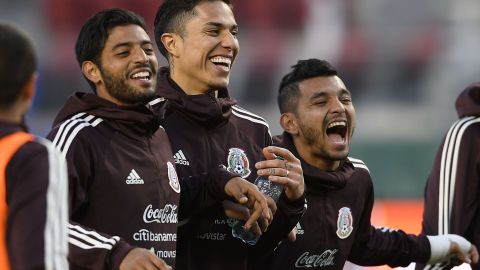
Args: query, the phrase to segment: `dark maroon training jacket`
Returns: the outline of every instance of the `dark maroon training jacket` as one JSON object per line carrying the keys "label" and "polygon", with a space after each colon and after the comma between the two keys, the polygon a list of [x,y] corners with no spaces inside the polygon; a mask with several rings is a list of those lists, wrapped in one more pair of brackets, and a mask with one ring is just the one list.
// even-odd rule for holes
{"label": "dark maroon training jacket", "polygon": [[400,230],[394,230],[387,228],[376,228],[372,226],[370,221],[374,200],[374,192],[372,180],[367,166],[359,159],[349,158],[342,160],[338,169],[330,172],[323,171],[308,164],[300,156],[296,150],[291,137],[288,133],[284,132],[281,136],[276,137],[279,146],[287,148],[301,160],[307,192],[308,209],[297,225],[297,238],[295,242],[283,241],[270,259],[257,269],[285,270],[289,269],[318,269],[341,270],[347,260],[359,265],[367,266],[388,264],[393,267],[398,266],[406,266],[413,261],[419,261],[426,262],[430,255],[430,245],[428,240],[424,235],[418,236],[410,235]]}
{"label": "dark maroon training jacket", "polygon": [[[64,160],[51,143],[45,139],[34,137],[34,139],[22,145],[13,155],[6,165],[6,170],[1,172],[5,175],[6,183],[1,183],[5,188],[6,203],[8,208],[6,220],[6,238],[2,244],[6,246],[11,269],[46,269],[46,267],[54,265],[58,269],[64,269],[68,268],[67,259],[67,201],[66,197],[67,190],[66,165]],[[26,132],[25,127],[18,124],[0,121],[0,140],[16,132]]]}
{"label": "dark maroon training jacket", "polygon": [[[268,126],[264,119],[236,105],[234,100],[230,99],[227,89],[212,91],[199,95],[189,96],[174,82],[170,79],[168,69],[163,67],[159,74],[158,93],[165,100],[154,105],[154,108],[163,119],[162,124],[170,139],[179,176],[188,190],[194,190],[200,183],[191,177],[198,175],[209,175],[218,182],[223,183],[235,176],[239,175],[252,183],[256,177],[255,163],[264,159],[261,149],[272,144]],[[289,202],[283,195],[277,204],[278,210],[270,227],[255,246],[250,246],[231,236],[231,227],[234,220],[228,218],[224,215],[223,208],[218,203],[202,213],[193,213],[181,205],[182,216],[192,216],[185,225],[179,227],[179,235],[177,249],[177,270],[244,270],[258,258],[272,250],[288,233],[296,224],[304,211],[305,200],[304,196],[294,202]],[[183,215],[183,211],[190,212]]]}
{"label": "dark maroon training jacket", "polygon": [[68,165],[70,214],[69,239],[71,269],[116,269],[132,246],[147,248],[170,265],[174,265],[176,253],[178,210],[180,195],[180,188],[169,141],[157,118],[150,109],[143,105],[131,106],[118,106],[93,94],[77,93],[69,98],[55,119],[54,126],[48,137],[66,157]]}
{"label": "dark maroon training jacket", "polygon": [[[429,176],[425,188],[424,200],[425,204],[423,218],[423,231],[427,234],[457,234],[463,236],[478,248],[480,244],[480,82],[469,86],[459,95],[456,101],[456,108],[459,118],[450,128],[439,147]],[[473,269],[480,269],[480,264],[472,265]],[[417,265],[417,269],[423,269],[425,265]],[[436,265],[439,269],[450,266]],[[424,269],[429,269],[433,266],[428,266]]]}

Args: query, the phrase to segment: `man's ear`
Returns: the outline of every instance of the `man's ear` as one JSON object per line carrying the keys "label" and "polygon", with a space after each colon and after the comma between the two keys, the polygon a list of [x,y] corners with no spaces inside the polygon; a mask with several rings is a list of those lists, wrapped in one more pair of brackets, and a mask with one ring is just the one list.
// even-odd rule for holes
{"label": "man's ear", "polygon": [[174,33],[164,33],[160,38],[160,40],[167,51],[168,53],[169,54],[173,56],[178,56],[179,44],[179,39],[182,38],[178,35]]}
{"label": "man's ear", "polygon": [[36,83],[38,77],[38,73],[37,72],[33,72],[35,73],[32,73],[26,82],[22,90],[22,94],[21,95],[23,100],[32,100],[35,93]]}
{"label": "man's ear", "polygon": [[297,118],[295,114],[290,112],[286,112],[288,113],[283,113],[280,117],[280,124],[283,129],[288,133],[292,135],[294,135],[298,134],[298,122]]}
{"label": "man's ear", "polygon": [[95,84],[95,85],[101,81],[102,79],[101,73],[98,67],[94,62],[90,61],[84,61],[82,64],[82,72],[86,78]]}

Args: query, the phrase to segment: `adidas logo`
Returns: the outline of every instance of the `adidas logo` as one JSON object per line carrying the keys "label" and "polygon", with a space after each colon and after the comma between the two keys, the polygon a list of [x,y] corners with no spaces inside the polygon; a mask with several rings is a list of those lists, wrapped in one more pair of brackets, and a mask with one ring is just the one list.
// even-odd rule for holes
{"label": "adidas logo", "polygon": [[179,150],[174,156],[174,160],[176,164],[179,164],[189,166],[190,164],[188,160],[186,158],[182,150]]}
{"label": "adidas logo", "polygon": [[132,169],[128,177],[127,176],[126,184],[132,185],[133,184],[144,184],[144,181],[138,174],[134,169]]}

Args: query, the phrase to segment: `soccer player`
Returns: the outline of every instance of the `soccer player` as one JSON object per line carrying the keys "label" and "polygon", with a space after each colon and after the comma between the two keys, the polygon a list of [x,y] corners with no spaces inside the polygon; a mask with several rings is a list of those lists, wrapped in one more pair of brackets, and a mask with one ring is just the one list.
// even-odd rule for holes
{"label": "soccer player", "polygon": [[447,260],[452,256],[463,261],[478,262],[478,254],[476,248],[463,238],[457,235],[430,236],[422,235],[417,236],[407,234],[400,230],[377,229],[371,225],[370,221],[374,198],[373,184],[367,167],[361,160],[348,157],[352,137],[355,127],[355,112],[351,94],[335,70],[327,61],[315,59],[300,60],[288,74],[284,76],[279,87],[278,102],[281,114],[280,122],[284,131],[282,135],[276,138],[279,145],[291,150],[302,162],[309,207],[297,226],[296,242],[283,241],[266,264],[256,269],[343,269],[346,260],[361,265],[375,265],[406,266],[411,262],[438,262]]}
{"label": "soccer player", "polygon": [[[480,83],[475,83],[470,85],[458,96],[455,104],[459,119],[451,126],[437,152],[431,172],[425,187],[424,208],[422,231],[426,234],[460,234],[477,246],[480,245]],[[428,265],[425,269],[435,268],[436,269],[449,268],[449,264]],[[472,269],[480,269],[480,264],[472,265]],[[424,265],[417,264],[417,269],[423,269]]]}
{"label": "soccer player", "polygon": [[6,22],[0,22],[0,220],[0,269],[68,269],[67,256],[67,172],[65,160],[49,141],[37,137],[27,132],[23,122],[24,115],[29,108],[33,97],[37,75],[36,71],[37,59],[31,40],[22,30]]}
{"label": "soccer player", "polygon": [[[168,138],[155,114],[145,104],[155,98],[156,77],[158,66],[152,43],[147,33],[143,19],[129,11],[121,9],[108,9],[100,12],[89,18],[80,31],[75,47],[77,59],[83,73],[94,93],[77,92],[67,100],[54,121],[54,127],[48,136],[66,157],[69,165],[69,201],[71,210],[69,231],[70,253],[69,259],[71,269],[134,269],[143,267],[149,269],[169,269],[175,265],[178,213],[181,187],[175,169],[173,157]],[[251,223],[263,212],[268,212],[267,201],[254,185],[236,179],[220,186],[214,181],[208,182],[196,177],[199,183],[194,191],[186,188],[187,194],[193,197],[192,204],[185,207],[199,208],[217,198],[206,197],[215,192],[220,199],[229,196],[241,202],[251,204],[253,220],[246,221]]]}
{"label": "soccer player", "polygon": [[[226,217],[221,204],[193,217],[184,225],[179,228],[179,236],[177,248],[177,270],[213,269],[246,269],[255,258],[274,248],[280,239],[284,238],[297,222],[304,211],[304,185],[300,162],[287,150],[268,146],[272,143],[268,125],[264,119],[238,106],[230,97],[227,89],[232,66],[239,50],[239,44],[237,38],[238,28],[229,0],[198,1],[184,0],[166,0],[157,11],[155,22],[155,39],[160,51],[168,60],[169,66],[160,69],[158,83],[158,94],[165,100],[154,105],[163,119],[163,125],[170,138],[175,155],[179,177],[192,187],[199,184],[190,177],[200,174],[211,173],[212,177],[223,181],[234,176],[239,176],[251,182],[255,181],[257,169],[261,169],[271,180],[284,184],[284,192],[280,199],[272,224],[256,245],[250,246],[231,236],[233,220]],[[282,156],[284,160],[276,160],[275,156]]]}

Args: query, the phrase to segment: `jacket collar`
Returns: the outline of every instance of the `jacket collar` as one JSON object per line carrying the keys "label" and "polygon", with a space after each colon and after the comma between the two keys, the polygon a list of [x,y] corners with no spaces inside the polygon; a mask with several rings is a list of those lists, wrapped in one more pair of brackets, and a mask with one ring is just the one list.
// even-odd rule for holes
{"label": "jacket collar", "polygon": [[346,184],[348,179],[351,177],[354,172],[354,165],[347,159],[342,160],[338,169],[334,171],[322,171],[322,170],[312,166],[305,161],[298,153],[294,145],[293,140],[290,134],[284,131],[283,134],[275,137],[276,144],[289,150],[300,160],[303,171],[305,183],[308,191],[315,191],[337,189],[343,188]]}
{"label": "jacket collar", "polygon": [[201,124],[208,127],[215,127],[224,123],[227,122],[231,114],[231,107],[236,104],[236,101],[230,98],[227,89],[211,90],[204,94],[198,95],[187,95],[170,77],[170,73],[168,68],[164,67],[160,69],[158,80],[157,91],[159,95],[167,100],[167,108],[172,108]]}
{"label": "jacket collar", "polygon": [[62,122],[66,119],[78,113],[83,112],[102,118],[110,126],[114,129],[130,137],[134,138],[153,135],[160,125],[160,121],[146,105],[140,103],[132,106],[119,106],[107,100],[101,98],[94,94],[90,93],[76,92],[66,102],[56,117],[53,125],[55,126]]}

